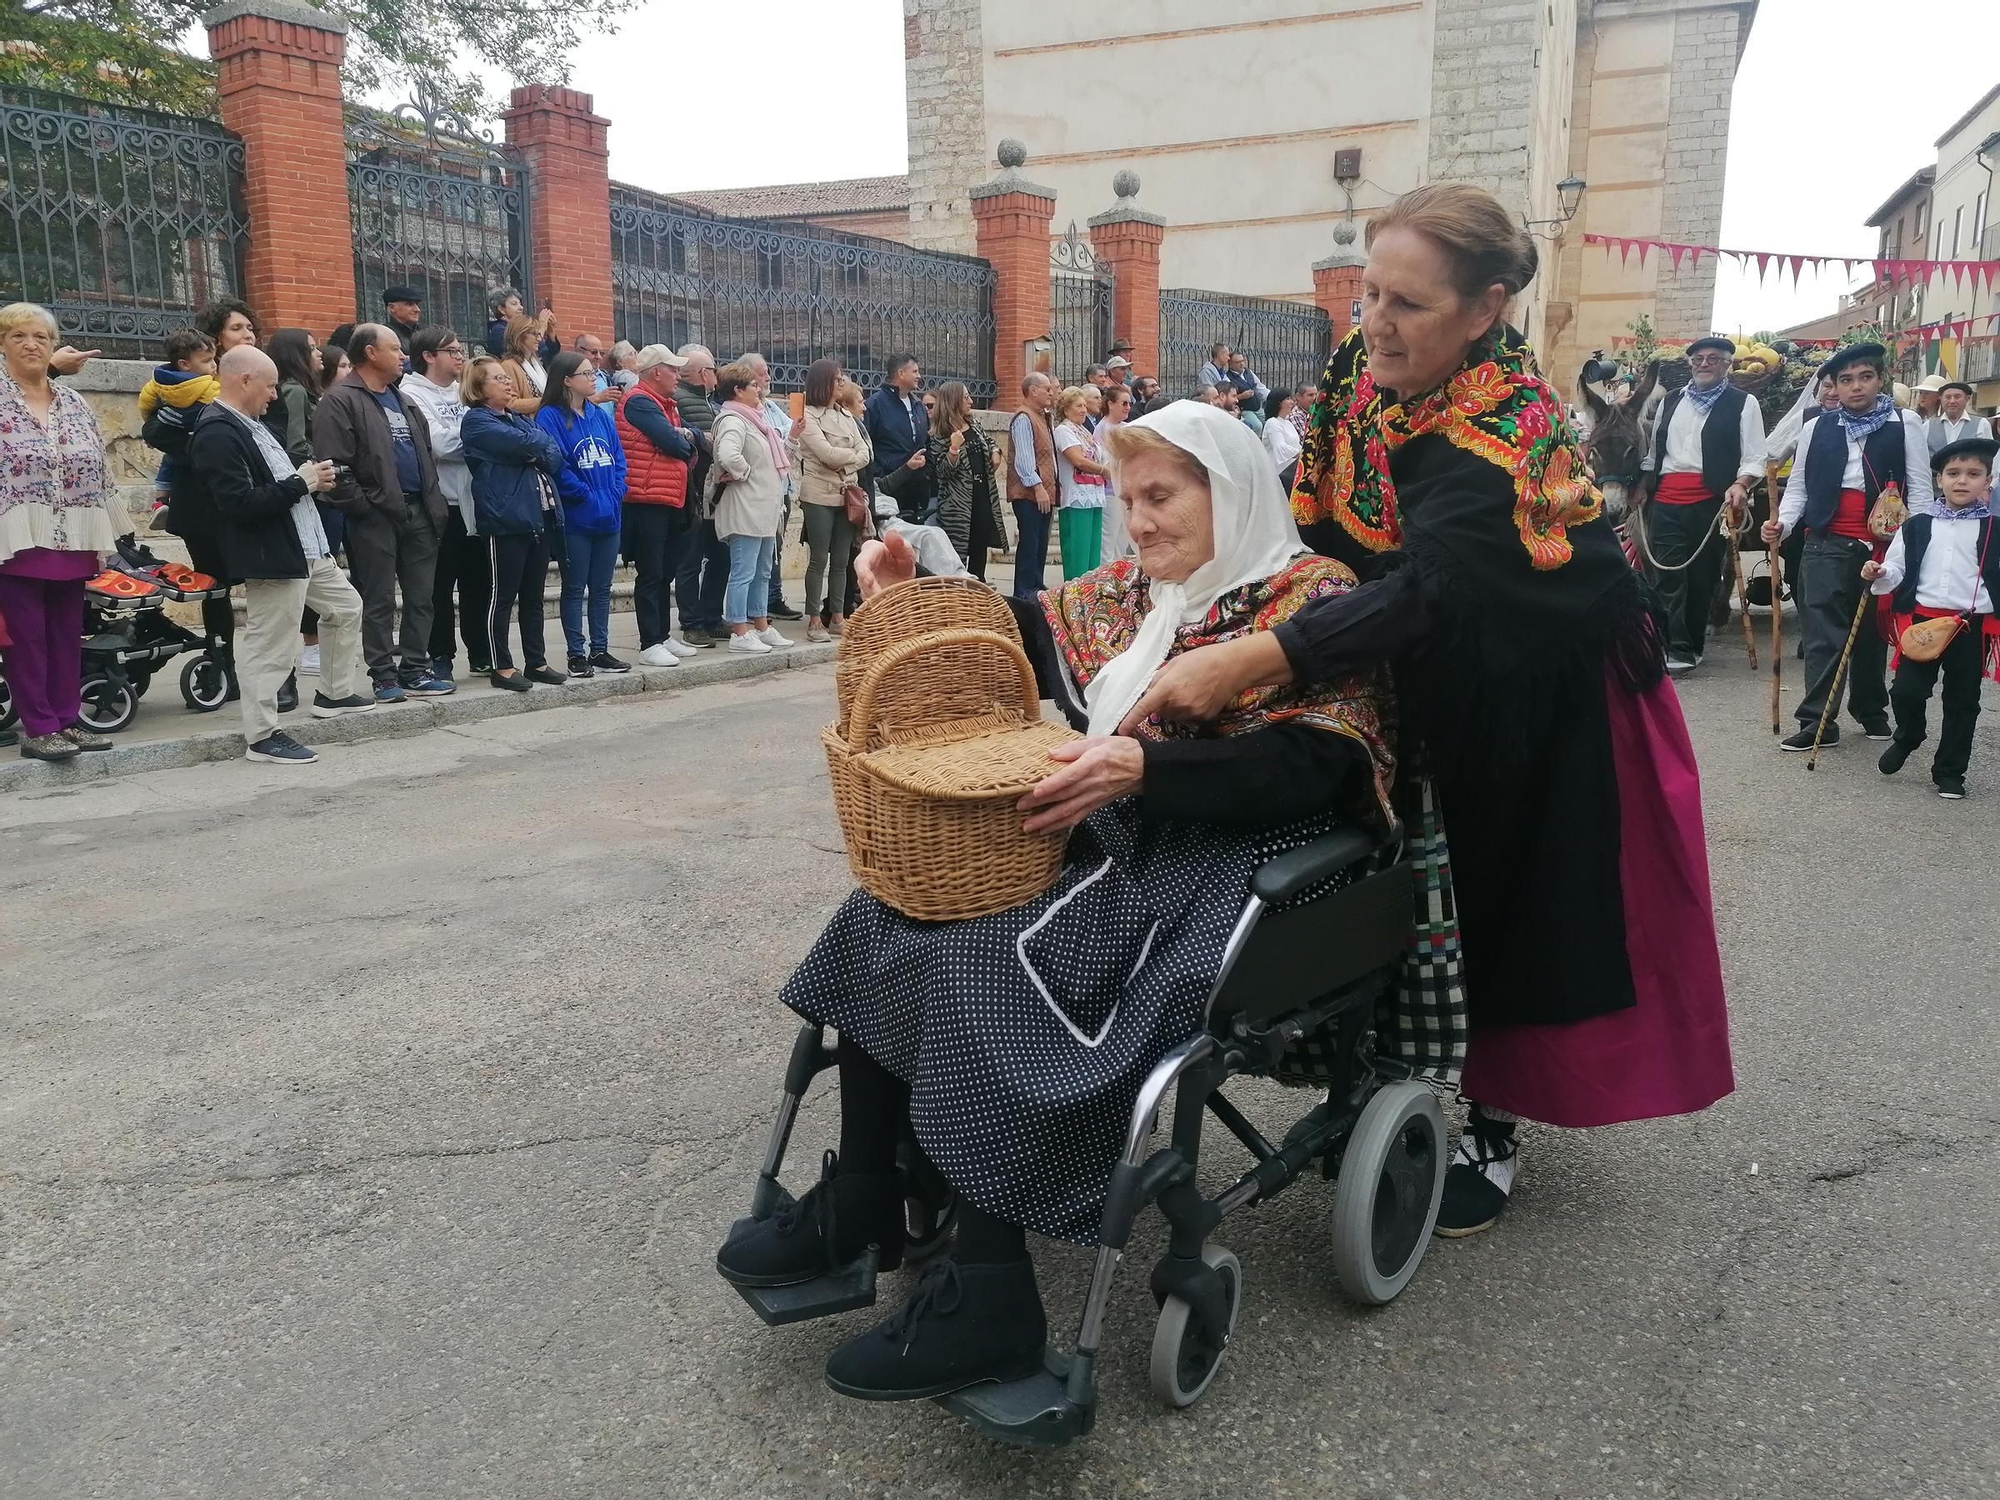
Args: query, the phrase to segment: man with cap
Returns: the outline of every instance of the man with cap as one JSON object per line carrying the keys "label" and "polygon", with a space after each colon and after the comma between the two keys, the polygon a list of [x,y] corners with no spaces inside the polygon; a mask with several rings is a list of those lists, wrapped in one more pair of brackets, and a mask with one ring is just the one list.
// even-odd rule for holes
{"label": "man with cap", "polygon": [[1123,353],[1114,353],[1105,363],[1104,367],[1108,378],[1107,389],[1113,386],[1120,387],[1126,386],[1131,377],[1132,362]]}
{"label": "man with cap", "polygon": [[1711,605],[1729,543],[1716,536],[1718,516],[1725,504],[1739,526],[1748,504],[1751,484],[1764,472],[1765,434],[1760,406],[1727,379],[1736,352],[1732,340],[1714,335],[1695,340],[1686,351],[1693,375],[1689,386],[1667,395],[1657,419],[1650,451],[1642,457],[1642,467],[1655,477],[1645,521],[1645,540],[1654,565],[1652,577],[1667,619],[1667,670],[1677,674],[1693,670],[1701,661]]}
{"label": "man with cap", "polygon": [[[1833,379],[1838,404],[1805,422],[1779,511],[1761,530],[1766,543],[1780,542],[1793,528],[1803,529],[1799,593],[1807,688],[1794,713],[1800,729],[1780,742],[1785,751],[1810,751],[1844,648],[1867,587],[1862,570],[1883,548],[1867,526],[1870,512],[1886,486],[1897,485],[1911,515],[1930,510],[1933,496],[1929,447],[1923,424],[1914,412],[1897,409],[1884,386],[1888,353],[1880,343],[1861,343],[1836,351],[1820,369]],[[1848,676],[1848,708],[1871,741],[1891,738],[1886,682],[1887,642],[1865,619],[1855,636]],[[1839,724],[1828,722],[1821,745],[1839,744]]]}
{"label": "man with cap", "polygon": [[1930,451],[1934,455],[1947,446],[1969,439],[1988,439],[1994,436],[1989,420],[1969,411],[1973,393],[1972,386],[1962,381],[1942,381],[1938,387],[1939,412],[1928,419],[1926,426]]}
{"label": "man with cap", "polygon": [[389,326],[396,335],[403,354],[405,371],[409,369],[411,341],[421,324],[422,292],[407,285],[391,285],[384,290],[383,303]]}
{"label": "man with cap", "polygon": [[672,633],[669,589],[682,563],[692,528],[699,534],[699,496],[693,509],[688,506],[690,469],[700,455],[697,433],[683,422],[674,394],[679,375],[690,361],[657,343],[639,350],[635,362],[637,382],[619,392],[614,417],[627,459],[626,493],[622,516],[623,539],[636,571],[633,596],[642,665],[671,667],[698,650]]}

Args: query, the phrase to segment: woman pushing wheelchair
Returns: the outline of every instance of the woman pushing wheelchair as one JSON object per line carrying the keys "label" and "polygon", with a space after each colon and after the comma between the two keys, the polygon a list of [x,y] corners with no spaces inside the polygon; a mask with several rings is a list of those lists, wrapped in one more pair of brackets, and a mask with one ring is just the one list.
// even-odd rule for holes
{"label": "woman pushing wheelchair", "polygon": [[[806,1020],[839,1030],[840,1142],[812,1191],[778,1214],[741,1224],[716,1257],[721,1275],[746,1289],[800,1285],[847,1266],[874,1245],[886,1270],[903,1262],[905,1188],[896,1153],[906,1127],[959,1197],[955,1245],[891,1317],[841,1344],[827,1360],[828,1384],[848,1396],[889,1401],[939,1396],[980,1382],[1020,1380],[1041,1368],[1048,1330],[1025,1233],[1093,1243],[1138,1090],[1157,1062],[1194,1034],[1258,862],[1344,824],[1388,830],[1394,769],[1385,670],[1373,663],[1308,686],[1250,687],[1192,723],[1143,722],[1115,735],[1163,663],[1270,630],[1313,602],[1353,590],[1353,574],[1303,546],[1268,457],[1249,429],[1208,405],[1182,402],[1117,430],[1111,440],[1138,557],[1099,568],[1015,609],[1041,690],[1086,722],[1089,736],[1060,748],[1061,765],[1021,801],[1027,829],[1072,829],[1062,874],[1046,894],[1000,914],[950,924],[913,921],[861,891],[847,899],[782,995]],[[895,542],[872,545],[856,567],[865,593],[914,574],[914,558]],[[1457,1058],[1449,1045],[1401,1069],[1448,1088]],[[1454,1037],[1455,989],[1432,986],[1421,1002],[1445,1012],[1432,1031]]]}

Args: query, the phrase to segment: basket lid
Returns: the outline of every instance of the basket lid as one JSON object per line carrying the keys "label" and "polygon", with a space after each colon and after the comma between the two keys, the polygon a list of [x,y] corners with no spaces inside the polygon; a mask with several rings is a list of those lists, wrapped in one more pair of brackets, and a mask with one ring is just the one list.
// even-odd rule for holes
{"label": "basket lid", "polygon": [[1052,772],[1049,753],[1055,746],[1082,737],[1064,725],[1047,722],[995,719],[986,724],[963,723],[955,735],[902,741],[856,755],[854,764],[879,780],[912,794],[948,801],[982,801],[1021,796]]}

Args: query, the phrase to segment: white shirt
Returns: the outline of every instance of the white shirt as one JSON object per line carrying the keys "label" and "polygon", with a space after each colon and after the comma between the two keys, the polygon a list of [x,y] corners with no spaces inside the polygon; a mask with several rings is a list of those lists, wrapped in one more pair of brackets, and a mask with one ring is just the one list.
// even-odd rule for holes
{"label": "white shirt", "polygon": [[1271,455],[1280,474],[1298,458],[1302,450],[1302,439],[1293,423],[1287,418],[1274,418],[1266,421],[1262,435],[1263,443]]}
{"label": "white shirt", "polygon": [[[1911,514],[1929,508],[1933,495],[1929,448],[1925,426],[1912,410],[1898,410],[1891,419],[1903,422],[1907,481],[1902,498]],[[1818,422],[1837,419],[1830,413],[1808,419],[1800,431],[1795,460],[1780,504],[1778,520],[1786,536],[1797,524],[1806,504],[1805,473]],[[1840,487],[1845,490],[1865,490],[1865,467],[1862,444],[1850,438],[1847,442],[1847,459]]]}
{"label": "white shirt", "polygon": [[[1978,539],[1982,527],[1975,521],[1932,521],[1929,543],[1924,553],[1916,590],[1916,603],[1928,609],[1992,614],[1994,605],[1980,573]],[[1898,530],[1883,560],[1881,575],[1871,583],[1872,592],[1879,595],[1891,594],[1903,581],[1907,570],[1903,531]]]}
{"label": "white shirt", "polygon": [[[278,481],[298,475],[299,469],[261,420],[251,418],[224,402],[218,401],[217,405],[247,426],[274,479]],[[307,561],[328,557],[331,552],[312,496],[309,491],[293,503],[290,513]]]}
{"label": "white shirt", "polygon": [[[1702,436],[1709,416],[1683,394],[1668,425],[1661,474],[1691,473],[1698,475],[1702,472]],[[1739,419],[1740,456],[1737,477],[1754,479],[1763,476],[1765,456],[1765,436],[1761,409],[1756,401],[1745,397]],[[1642,469],[1651,470],[1652,452],[1650,446],[1642,459]]]}
{"label": "white shirt", "polygon": [[1058,460],[1059,503],[1062,508],[1102,508],[1105,503],[1106,490],[1104,485],[1080,482],[1078,472],[1066,455],[1070,448],[1081,448],[1086,456],[1095,459],[1097,451],[1092,435],[1080,425],[1062,422],[1054,428],[1053,438]]}

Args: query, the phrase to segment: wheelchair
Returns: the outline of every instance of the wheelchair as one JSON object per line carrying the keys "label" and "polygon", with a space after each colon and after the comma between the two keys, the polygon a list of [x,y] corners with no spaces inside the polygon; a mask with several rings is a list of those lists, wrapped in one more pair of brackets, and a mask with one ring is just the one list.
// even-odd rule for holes
{"label": "wheelchair", "polygon": [[[1226,1217],[1276,1195],[1315,1166],[1334,1183],[1331,1232],[1333,1272],[1349,1298],[1363,1305],[1385,1305],[1410,1282],[1425,1252],[1438,1215],[1450,1142],[1436,1093],[1416,1079],[1381,1081],[1374,1067],[1374,1011],[1403,957],[1414,911],[1413,866],[1403,857],[1400,830],[1380,845],[1372,834],[1344,828],[1260,864],[1211,988],[1200,1030],[1161,1059],[1140,1087],[1107,1192],[1099,1245],[1073,1348],[1045,1350],[1043,1369],[1025,1379],[974,1385],[934,1399],[990,1438],[1027,1448],[1054,1449],[1093,1430],[1098,1400],[1096,1362],[1113,1280],[1140,1214],[1156,1203],[1170,1228],[1166,1252],[1152,1269],[1149,1286],[1158,1309],[1149,1367],[1150,1389],[1169,1408],[1189,1407],[1208,1389],[1232,1340],[1242,1299],[1243,1268],[1210,1237]],[[735,1287],[767,1325],[776,1326],[872,1305],[880,1251],[872,1247],[854,1262],[811,1282],[776,1288]],[[781,1103],[753,1192],[749,1221],[766,1218],[793,1202],[779,1175],[800,1102],[813,1077],[836,1061],[821,1026],[807,1023],[793,1043]],[[1326,1097],[1273,1144],[1221,1092],[1231,1078],[1273,1076],[1299,1082],[1308,1054],[1312,1081],[1326,1080]],[[902,1149],[910,1263],[946,1249],[956,1204],[950,1190],[907,1134]],[[1255,1159],[1255,1165],[1211,1198],[1196,1183],[1205,1115],[1212,1115]],[[1148,1150],[1171,1098],[1167,1144]]]}

